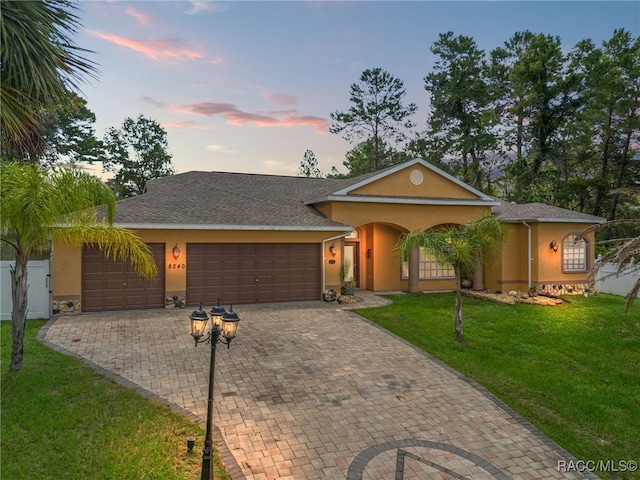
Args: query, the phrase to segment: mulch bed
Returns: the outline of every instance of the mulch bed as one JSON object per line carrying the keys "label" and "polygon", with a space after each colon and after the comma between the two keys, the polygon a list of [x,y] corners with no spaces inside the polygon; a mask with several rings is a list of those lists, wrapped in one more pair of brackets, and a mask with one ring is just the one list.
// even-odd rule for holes
{"label": "mulch bed", "polygon": [[462,294],[475,298],[487,300],[501,303],[510,304],[521,303],[548,306],[553,306],[561,304],[568,301],[558,297],[543,295],[540,294],[531,296],[525,293],[517,292],[516,294],[500,293],[494,293],[483,291],[464,290]]}

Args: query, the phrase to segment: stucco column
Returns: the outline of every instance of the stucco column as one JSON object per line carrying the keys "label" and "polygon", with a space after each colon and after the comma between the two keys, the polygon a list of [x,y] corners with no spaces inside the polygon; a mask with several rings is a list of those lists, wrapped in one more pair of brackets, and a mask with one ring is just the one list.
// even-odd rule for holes
{"label": "stucco column", "polygon": [[479,291],[485,290],[484,281],[484,268],[482,262],[478,261],[474,272],[473,283],[472,289]]}
{"label": "stucco column", "polygon": [[419,285],[419,260],[420,256],[418,247],[415,247],[410,250],[409,255],[409,278],[408,293],[416,293],[420,292]]}

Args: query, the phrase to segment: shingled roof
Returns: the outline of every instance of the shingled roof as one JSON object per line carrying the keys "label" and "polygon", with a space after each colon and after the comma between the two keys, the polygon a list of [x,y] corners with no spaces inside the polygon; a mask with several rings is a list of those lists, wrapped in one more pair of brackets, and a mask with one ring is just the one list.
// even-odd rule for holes
{"label": "shingled roof", "polygon": [[499,219],[505,222],[516,222],[520,221],[543,222],[582,223],[604,223],[606,219],[592,215],[561,208],[541,203],[532,203],[520,204],[505,202],[501,202],[500,205],[492,207],[492,213]]}
{"label": "shingled roof", "polygon": [[149,181],[144,194],[117,201],[115,222],[120,225],[141,228],[172,228],[219,229],[240,228],[255,229],[350,230],[349,226],[330,220],[323,216],[312,206],[305,205],[303,201],[310,196],[315,196],[345,184],[346,180],[218,172],[205,172],[193,171]]}
{"label": "shingled roof", "polygon": [[[351,190],[418,161],[444,176],[450,176],[417,159],[410,162],[360,176],[345,179],[316,178],[238,173],[194,171],[148,181],[145,194],[117,201],[115,221],[118,225],[131,228],[283,230],[336,231],[350,231],[352,227],[326,218],[314,206],[315,202],[352,200],[419,204],[427,201],[446,204],[443,199],[425,199],[413,197],[376,196],[371,198],[350,194]],[[492,207],[492,213],[505,222],[521,221],[597,223],[605,222],[603,218],[538,203],[519,204],[500,202],[477,191],[479,197],[476,201],[464,200],[465,204],[478,203]],[[464,199],[447,199],[450,203],[459,204]],[[458,179],[451,180],[463,185]]]}

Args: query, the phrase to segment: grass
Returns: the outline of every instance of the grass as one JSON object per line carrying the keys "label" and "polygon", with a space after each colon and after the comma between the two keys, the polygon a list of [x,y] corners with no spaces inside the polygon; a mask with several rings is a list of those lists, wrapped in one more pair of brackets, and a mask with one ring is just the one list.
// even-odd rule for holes
{"label": "grass", "polygon": [[[0,479],[153,479],[182,480],[199,478],[204,431],[197,425],[187,420],[167,407],[154,402],[102,376],[75,358],[63,355],[39,343],[35,336],[45,321],[27,321],[24,366],[20,372],[9,372],[11,341],[11,322],[0,322],[1,438],[0,452],[2,461]],[[187,436],[196,436],[196,447],[191,454],[187,454],[186,441]],[[230,479],[218,464],[216,471],[216,479]]]}
{"label": "grass", "polygon": [[[628,316],[624,314],[624,298],[608,295],[566,297],[571,302],[555,307],[519,304],[507,305],[465,297],[463,301],[465,343],[456,342],[454,335],[454,294],[415,294],[392,296],[393,304],[382,308],[358,310],[358,313],[403,338],[481,384],[528,420],[562,447],[581,460],[640,461],[640,306],[637,302]],[[627,475],[640,475],[620,472],[621,478],[640,478]]]}

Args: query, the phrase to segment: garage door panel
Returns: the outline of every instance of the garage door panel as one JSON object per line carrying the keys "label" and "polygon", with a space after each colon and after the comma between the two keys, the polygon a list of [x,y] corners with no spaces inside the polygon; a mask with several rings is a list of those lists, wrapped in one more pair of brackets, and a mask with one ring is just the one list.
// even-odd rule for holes
{"label": "garage door panel", "polygon": [[270,259],[258,259],[255,265],[256,269],[259,270],[266,270],[271,271],[273,268],[273,261]]}
{"label": "garage door panel", "polygon": [[117,279],[105,278],[103,283],[103,287],[101,287],[105,290],[120,290],[122,289],[124,285],[123,283],[123,279]]}
{"label": "garage door panel", "polygon": [[84,285],[85,283],[85,288],[89,290],[98,290],[102,289],[102,280],[99,278],[97,278],[92,280],[86,279],[85,280]]}
{"label": "garage door panel", "polygon": [[214,271],[222,269],[224,263],[220,260],[214,261],[208,260],[204,269],[204,270],[209,271]]}
{"label": "garage door panel", "polygon": [[[318,299],[320,292],[321,265],[319,244],[187,244],[187,304],[196,305],[213,292],[222,292],[221,300],[227,303],[248,303]],[[204,285],[203,290],[188,288],[192,285]],[[199,256],[190,252],[200,252]]]}
{"label": "garage door panel", "polygon": [[123,274],[125,270],[123,265],[119,264],[111,263],[106,263],[104,272],[106,273],[110,273]]}
{"label": "garage door panel", "polygon": [[124,299],[121,297],[115,297],[111,299],[109,298],[108,298],[101,307],[102,312],[103,311],[117,311],[122,310],[122,304]]}
{"label": "garage door panel", "polygon": [[[249,291],[245,289],[244,289],[239,292],[238,297],[237,303],[241,304],[243,303],[245,304],[256,303],[256,297],[255,292]],[[230,301],[227,297],[227,302],[231,302]]]}
{"label": "garage door panel", "polygon": [[129,294],[128,292],[127,297],[127,304],[129,307],[136,308],[144,308],[145,301],[145,297],[144,294]]}
{"label": "garage door panel", "polygon": [[277,245],[271,244],[253,244],[252,246],[253,250],[256,255],[272,255],[273,252],[276,246]]}
{"label": "garage door panel", "polygon": [[203,244],[207,252],[214,254],[218,253],[224,255],[238,255],[239,251],[239,244]]}
{"label": "garage door panel", "polygon": [[101,299],[93,299],[89,298],[89,299],[84,300],[82,304],[82,307],[88,311],[94,311],[97,309],[101,309],[103,305],[103,300]]}
{"label": "garage door panel", "polygon": [[238,271],[240,268],[240,263],[238,259],[225,259],[220,263],[222,263],[221,268],[221,270],[230,271]]}

